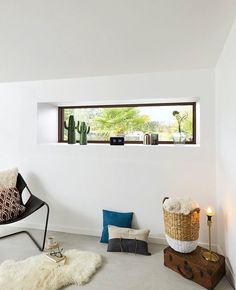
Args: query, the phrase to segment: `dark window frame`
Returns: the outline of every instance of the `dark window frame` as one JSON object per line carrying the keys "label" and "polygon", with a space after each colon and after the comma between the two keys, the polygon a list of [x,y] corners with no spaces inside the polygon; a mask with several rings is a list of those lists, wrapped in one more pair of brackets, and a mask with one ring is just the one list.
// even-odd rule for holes
{"label": "dark window frame", "polygon": [[[59,106],[58,109],[58,143],[63,143],[67,142],[64,138],[64,109],[77,109],[96,108],[109,108],[130,107],[135,107],[156,106],[184,106],[191,105],[193,110],[192,122],[193,126],[193,139],[192,141],[188,141],[184,144],[196,144],[196,102],[170,102],[168,103],[150,103],[126,104],[122,104],[100,105],[92,105],[70,106]],[[143,144],[143,142],[141,141],[125,141],[125,144]],[[109,141],[88,141],[88,143],[92,143],[105,144],[109,143]],[[173,141],[159,141],[159,144],[173,144]]]}

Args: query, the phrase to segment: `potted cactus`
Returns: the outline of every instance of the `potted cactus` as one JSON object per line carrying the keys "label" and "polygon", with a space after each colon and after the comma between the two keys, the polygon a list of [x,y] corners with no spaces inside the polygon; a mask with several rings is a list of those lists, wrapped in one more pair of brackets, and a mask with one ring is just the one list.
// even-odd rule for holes
{"label": "potted cactus", "polygon": [[68,124],[68,126],[66,121],[64,121],[64,127],[68,132],[68,144],[76,144],[76,135],[75,130],[79,128],[79,122],[78,122],[76,127],[75,124],[74,116],[72,115],[69,116]]}
{"label": "potted cactus", "polygon": [[87,126],[85,122],[81,122],[80,128],[78,125],[77,130],[80,135],[80,145],[87,145],[87,135],[89,134],[90,130],[90,126]]}

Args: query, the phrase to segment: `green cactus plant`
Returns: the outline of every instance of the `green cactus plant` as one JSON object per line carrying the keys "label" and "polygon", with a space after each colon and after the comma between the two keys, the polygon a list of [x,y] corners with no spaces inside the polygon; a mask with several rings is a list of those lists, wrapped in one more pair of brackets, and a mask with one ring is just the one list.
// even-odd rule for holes
{"label": "green cactus plant", "polygon": [[85,122],[81,122],[80,128],[78,127],[77,126],[77,130],[80,135],[80,145],[87,145],[87,135],[89,134],[90,130],[90,126],[87,126]]}
{"label": "green cactus plant", "polygon": [[79,127],[79,120],[76,127],[75,124],[75,122],[74,117],[75,116],[71,115],[69,117],[68,126],[65,120],[64,123],[64,127],[67,131],[68,129],[68,144],[76,144],[76,133],[75,135],[76,129],[80,128]]}

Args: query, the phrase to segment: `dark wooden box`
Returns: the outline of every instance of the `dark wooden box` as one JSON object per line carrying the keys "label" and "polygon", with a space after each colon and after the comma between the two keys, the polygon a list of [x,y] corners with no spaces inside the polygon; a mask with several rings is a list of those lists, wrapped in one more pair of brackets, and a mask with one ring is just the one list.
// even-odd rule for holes
{"label": "dark wooden box", "polygon": [[188,254],[184,254],[176,252],[172,248],[168,247],[164,251],[164,265],[169,268],[180,274],[185,278],[189,279],[210,290],[214,289],[217,284],[225,274],[225,260],[224,256],[219,255],[219,262],[213,263],[215,262],[206,261],[202,256],[202,252],[206,251],[206,249],[199,247],[193,252]]}

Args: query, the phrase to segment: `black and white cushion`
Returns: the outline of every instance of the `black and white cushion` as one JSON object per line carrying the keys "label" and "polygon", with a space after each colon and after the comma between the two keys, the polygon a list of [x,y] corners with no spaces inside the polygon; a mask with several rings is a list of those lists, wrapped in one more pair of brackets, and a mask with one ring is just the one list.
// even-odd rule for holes
{"label": "black and white cushion", "polygon": [[116,226],[109,225],[108,227],[109,235],[109,241],[107,251],[110,252],[126,252],[145,255],[151,255],[148,251],[148,238],[150,231],[148,230],[137,230],[129,228],[116,227]]}
{"label": "black and white cushion", "polygon": [[10,220],[15,218],[21,214],[25,211],[25,206],[21,205],[21,200],[19,192],[16,188],[6,188],[4,189],[0,189],[0,222],[2,222]]}

